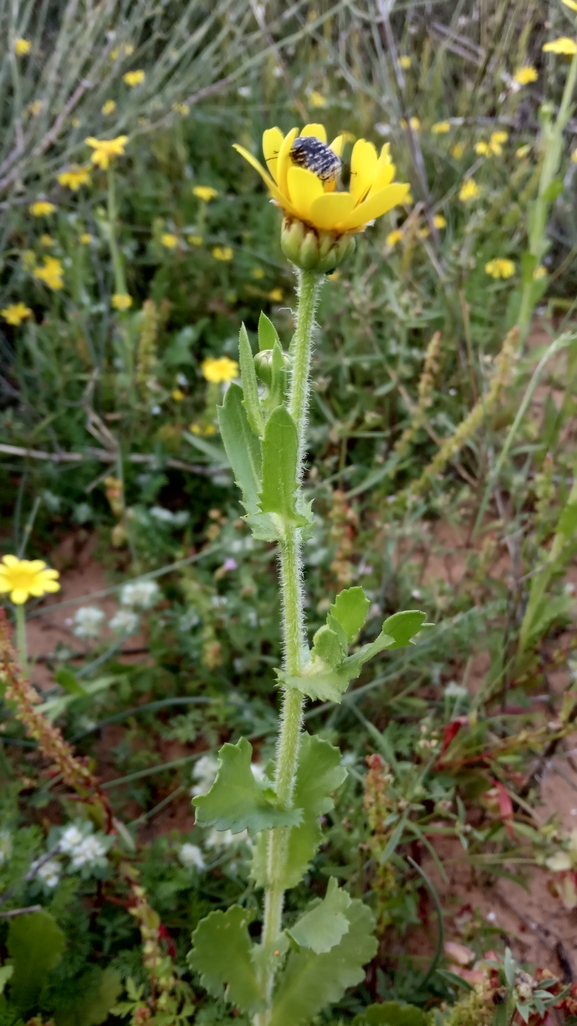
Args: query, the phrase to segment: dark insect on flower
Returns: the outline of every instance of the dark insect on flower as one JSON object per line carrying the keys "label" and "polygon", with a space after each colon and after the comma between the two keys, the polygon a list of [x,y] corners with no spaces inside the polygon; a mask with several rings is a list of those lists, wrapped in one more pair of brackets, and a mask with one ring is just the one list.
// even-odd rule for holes
{"label": "dark insect on flower", "polygon": [[312,136],[304,136],[295,139],[290,151],[290,158],[294,164],[312,172],[323,182],[332,182],[337,180],[341,171],[342,163],[340,159],[327,144]]}

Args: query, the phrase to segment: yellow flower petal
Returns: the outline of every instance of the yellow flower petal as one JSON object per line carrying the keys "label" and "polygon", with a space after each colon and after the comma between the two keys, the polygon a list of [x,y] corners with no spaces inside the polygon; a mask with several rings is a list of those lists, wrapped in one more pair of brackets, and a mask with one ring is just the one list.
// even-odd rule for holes
{"label": "yellow flower petal", "polygon": [[284,139],[279,152],[277,164],[277,182],[279,190],[284,196],[288,196],[287,176],[289,168],[291,167],[290,152],[293,143],[298,133],[298,128],[293,128]]}
{"label": "yellow flower petal", "polygon": [[297,166],[293,166],[288,169],[287,182],[290,199],[299,217],[306,221],[310,220],[312,206],[316,199],[325,196],[322,183],[313,172]]}
{"label": "yellow flower petal", "polygon": [[248,151],[243,147],[237,144],[233,144],[233,146],[261,176],[273,196],[282,207],[288,209],[287,201],[280,191],[271,177],[265,170],[257,159]]}
{"label": "yellow flower petal", "polygon": [[359,139],[354,145],[351,158],[351,171],[350,190],[357,203],[362,202],[374,181],[378,161],[376,148],[373,144],[363,139]]}
{"label": "yellow flower petal", "polygon": [[3,557],[2,561],[7,567],[14,568],[19,566],[20,560],[15,556],[11,554],[8,554]]}
{"label": "yellow flower petal", "polygon": [[12,602],[17,605],[24,604],[28,598],[29,592],[21,588],[17,588],[12,591],[10,597]]}
{"label": "yellow flower petal", "polygon": [[263,133],[262,146],[265,159],[266,165],[268,171],[276,181],[277,175],[276,173],[278,156],[284,137],[282,132],[277,126],[267,130]]}
{"label": "yellow flower petal", "polygon": [[315,137],[325,143],[327,142],[326,129],[322,124],[316,124],[312,123],[304,126],[300,133],[300,136]]}
{"label": "yellow flower petal", "polygon": [[383,215],[405,199],[409,190],[409,184],[393,184],[377,193],[358,205],[347,219],[339,226],[341,231],[348,231],[360,228],[369,222]]}
{"label": "yellow flower petal", "polygon": [[396,169],[395,165],[389,162],[381,164],[379,159],[379,165],[376,172],[375,178],[367,198],[374,195],[378,192],[387,187],[393,180],[395,175]]}
{"label": "yellow flower petal", "polygon": [[577,2],[574,1],[576,0],[562,0],[562,3],[570,9],[576,12],[577,12]]}
{"label": "yellow flower petal", "polygon": [[345,139],[344,135],[339,135],[332,141],[330,145],[330,149],[339,157],[341,157]]}
{"label": "yellow flower petal", "polygon": [[3,593],[9,591],[11,587],[11,585],[8,577],[5,576],[0,573],[0,593]]}
{"label": "yellow flower petal", "polygon": [[310,211],[312,222],[317,229],[330,231],[339,227],[342,222],[352,213],[356,202],[350,193],[340,193],[326,194],[315,200]]}
{"label": "yellow flower petal", "polygon": [[39,573],[45,570],[46,564],[44,560],[36,559],[38,560],[28,561],[28,570],[34,573]]}
{"label": "yellow flower petal", "polygon": [[550,52],[563,55],[572,56],[577,54],[577,42],[569,37],[561,37],[544,45],[541,49],[545,52]]}
{"label": "yellow flower petal", "polygon": [[53,580],[45,580],[43,583],[43,592],[54,593],[60,590],[60,585],[57,581]]}

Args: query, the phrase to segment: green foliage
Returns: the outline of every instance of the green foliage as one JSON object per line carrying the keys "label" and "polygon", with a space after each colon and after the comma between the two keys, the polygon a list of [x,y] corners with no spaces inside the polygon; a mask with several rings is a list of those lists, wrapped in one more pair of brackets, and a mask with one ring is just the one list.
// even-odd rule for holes
{"label": "green foliage", "polygon": [[263,513],[275,514],[288,524],[303,526],[308,523],[307,518],[298,513],[296,507],[296,479],[298,448],[297,432],[294,422],[286,409],[280,406],[272,411],[266,423],[262,448],[263,459],[262,472],[262,486],[259,495],[260,508]]}
{"label": "green foliage", "polygon": [[349,929],[349,921],[346,914],[352,900],[345,890],[339,889],[336,877],[330,877],[325,897],[322,901],[316,899],[287,933],[299,948],[308,948],[317,954],[327,953],[339,943]]}
{"label": "green foliage", "polygon": [[10,979],[9,994],[11,1002],[24,1011],[31,1009],[37,1002],[50,970],[57,966],[63,954],[65,943],[65,935],[51,915],[44,910],[16,917],[11,920],[7,940],[7,947],[14,964],[14,972]]}
{"label": "green foliage", "polygon": [[257,437],[263,437],[264,426],[258,393],[258,386],[254,364],[252,351],[244,323],[240,328],[239,341],[239,356],[241,372],[243,397],[243,405],[245,409],[250,427]]}
{"label": "green foliage", "polygon": [[243,403],[243,391],[233,382],[227,390],[223,406],[218,408],[219,423],[224,446],[238,486],[241,490],[247,518],[255,537],[267,541],[275,541],[277,536],[276,529],[269,515],[260,512],[259,493],[261,483],[262,463],[261,447],[258,439],[251,429]]}
{"label": "green foliage", "polygon": [[225,912],[215,911],[201,921],[192,936],[193,947],[188,956],[188,962],[191,969],[199,973],[203,987],[216,998],[225,995],[228,1001],[246,1011],[255,1011],[263,1005],[251,954],[253,946],[248,931],[251,916],[246,909],[234,905]]}
{"label": "green foliage", "polygon": [[369,1006],[353,1019],[353,1026],[426,1026],[430,1018],[417,1006],[404,1004],[394,1001],[386,1001],[381,1003]]}
{"label": "green foliage", "polygon": [[58,1011],[55,1016],[55,1026],[98,1026],[106,1021],[122,990],[122,982],[118,973],[111,969],[97,970],[98,979],[96,993],[86,998],[81,987],[73,1007],[65,1010]]}

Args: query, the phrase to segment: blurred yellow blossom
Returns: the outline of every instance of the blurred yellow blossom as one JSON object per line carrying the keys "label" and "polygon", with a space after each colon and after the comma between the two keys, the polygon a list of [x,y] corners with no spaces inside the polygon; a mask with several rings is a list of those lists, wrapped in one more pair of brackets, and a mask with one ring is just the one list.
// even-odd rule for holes
{"label": "blurred yellow blossom", "polygon": [[398,61],[399,65],[402,69],[406,70],[410,68],[412,63],[412,58],[407,55],[400,56]]}
{"label": "blurred yellow blossom", "polygon": [[192,194],[206,203],[218,196],[218,191],[212,187],[199,185],[192,188]]}
{"label": "blurred yellow blossom", "polygon": [[68,188],[72,191],[78,191],[79,187],[90,182],[90,170],[88,166],[72,165],[70,169],[58,175],[57,179],[60,185]]}
{"label": "blurred yellow blossom", "polygon": [[40,597],[47,593],[53,593],[61,590],[58,582],[59,572],[49,568],[43,560],[21,560],[13,555],[5,555],[0,565],[0,593],[10,593],[10,599],[14,604],[19,605],[25,603],[30,596]]}
{"label": "blurred yellow blossom", "polygon": [[51,289],[57,291],[63,288],[63,268],[61,262],[56,258],[48,256],[44,258],[44,265],[41,267],[35,267],[32,272],[34,278],[42,281]]}
{"label": "blurred yellow blossom", "polygon": [[508,140],[508,133],[504,131],[497,131],[492,133],[489,141],[481,141],[476,144],[475,151],[477,154],[487,156],[494,155],[498,156],[502,154],[502,144]]}
{"label": "blurred yellow blossom", "polygon": [[189,429],[191,433],[197,436],[202,435],[206,435],[210,436],[216,433],[216,428],[214,424],[209,424],[203,427],[202,425],[197,422],[194,422],[189,425]]}
{"label": "blurred yellow blossom", "polygon": [[175,388],[172,392],[172,397],[174,401],[178,402],[182,402],[185,398],[185,394],[179,388]]}
{"label": "blurred yellow blossom", "polygon": [[538,80],[538,72],[531,64],[517,68],[513,76],[515,82],[522,86],[529,84]]}
{"label": "blurred yellow blossom", "polygon": [[516,153],[516,157],[519,159],[523,159],[529,155],[531,148],[530,144],[525,144],[517,148]]}
{"label": "blurred yellow blossom", "polygon": [[577,42],[569,37],[560,37],[546,44],[541,48],[545,52],[549,52],[569,56],[573,56],[577,54]]}
{"label": "blurred yellow blossom", "polygon": [[115,112],[116,108],[116,103],[113,99],[109,99],[102,105],[101,111],[103,115],[107,116]]}
{"label": "blurred yellow blossom", "polygon": [[191,234],[187,236],[187,241],[192,245],[197,246],[201,246],[203,243],[203,236],[198,234]]}
{"label": "blurred yellow blossom", "polygon": [[56,206],[50,202],[39,200],[29,206],[29,212],[35,217],[40,217],[49,215],[56,210]]}
{"label": "blurred yellow blossom", "polygon": [[402,240],[403,236],[403,232],[399,229],[395,229],[388,233],[386,237],[386,244],[391,247],[395,245]]}
{"label": "blurred yellow blossom", "polygon": [[47,247],[51,247],[55,245],[55,240],[48,234],[42,234],[39,241],[43,246]]}
{"label": "blurred yellow blossom", "polygon": [[184,103],[181,102],[172,104],[172,110],[177,112],[184,116],[188,115],[190,112],[190,106]]}
{"label": "blurred yellow blossom", "polygon": [[31,51],[32,47],[32,43],[24,38],[20,37],[15,40],[14,47],[14,51],[17,56],[22,56],[27,54]]}
{"label": "blurred yellow blossom", "polygon": [[449,121],[441,121],[436,123],[431,126],[431,132],[434,134],[445,134],[449,132],[451,126]]}
{"label": "blurred yellow blossom", "polygon": [[217,260],[225,262],[233,260],[233,251],[231,247],[227,247],[215,246],[212,250],[212,254]]}
{"label": "blurred yellow blossom", "polygon": [[85,232],[80,234],[79,240],[82,245],[89,245],[93,240],[92,236],[89,232]]}
{"label": "blurred yellow blossom", "polygon": [[445,218],[442,214],[436,214],[433,218],[433,223],[436,229],[441,229],[447,227],[447,222]]}
{"label": "blurred yellow blossom", "polygon": [[115,60],[121,55],[127,56],[131,56],[134,52],[134,45],[129,43],[124,43],[110,52],[110,59]]}
{"label": "blurred yellow blossom", "polygon": [[536,267],[533,273],[533,278],[537,280],[544,279],[547,275],[547,269],[544,265],[540,265]]}
{"label": "blurred yellow blossom", "polygon": [[464,202],[467,202],[474,199],[479,195],[480,191],[479,187],[475,181],[471,178],[464,181],[459,191],[459,199]]}
{"label": "blurred yellow blossom", "polygon": [[411,129],[416,132],[420,129],[420,122],[419,118],[415,117],[411,117],[407,123],[407,119],[401,119],[399,123],[402,128],[405,129],[410,126]]}
{"label": "blurred yellow blossom", "polygon": [[576,12],[577,12],[577,4],[576,0],[562,0],[562,3],[570,9]]}
{"label": "blurred yellow blossom", "polygon": [[455,159],[459,159],[463,156],[464,150],[463,145],[459,143],[455,143],[451,150],[451,154]]}
{"label": "blurred yellow blossom", "polygon": [[99,166],[104,170],[108,168],[112,158],[124,155],[124,148],[128,139],[127,135],[122,135],[110,140],[100,140],[93,137],[88,137],[85,141],[94,151],[91,156],[92,163]]}
{"label": "blurred yellow blossom", "polygon": [[239,366],[237,362],[226,356],[218,358],[207,357],[201,365],[201,371],[204,377],[208,382],[217,384],[229,382],[239,375]]}
{"label": "blurred yellow blossom", "polygon": [[281,302],[283,298],[283,292],[281,288],[275,288],[270,291],[269,296],[270,300],[274,302]]}
{"label": "blurred yellow blossom", "polygon": [[135,87],[143,82],[145,78],[145,74],[144,70],[140,69],[138,70],[130,71],[123,75],[123,81],[131,88]]}
{"label": "blurred yellow blossom", "polygon": [[40,99],[33,101],[27,106],[26,111],[30,117],[34,117],[38,115],[41,111],[43,107],[43,101]]}
{"label": "blurred yellow blossom", "polygon": [[514,262],[508,259],[500,258],[495,258],[487,263],[485,266],[485,270],[487,274],[496,279],[500,278],[507,279],[514,275],[515,271],[515,266]]}
{"label": "blurred yellow blossom", "polygon": [[11,304],[0,311],[1,316],[11,325],[17,326],[24,320],[32,317],[32,310],[22,302],[15,304]]}
{"label": "blurred yellow blossom", "polygon": [[161,242],[163,246],[169,249],[175,249],[178,245],[178,237],[171,233],[163,233],[161,236]]}
{"label": "blurred yellow blossom", "polygon": [[265,276],[265,270],[259,267],[252,268],[252,277],[257,280],[262,280]]}
{"label": "blurred yellow blossom", "polygon": [[313,90],[310,94],[308,98],[311,106],[317,108],[321,108],[326,106],[327,101],[323,95],[319,91]]}
{"label": "blurred yellow blossom", "polygon": [[113,308],[122,311],[128,310],[132,306],[133,300],[129,294],[125,293],[114,293],[111,301]]}

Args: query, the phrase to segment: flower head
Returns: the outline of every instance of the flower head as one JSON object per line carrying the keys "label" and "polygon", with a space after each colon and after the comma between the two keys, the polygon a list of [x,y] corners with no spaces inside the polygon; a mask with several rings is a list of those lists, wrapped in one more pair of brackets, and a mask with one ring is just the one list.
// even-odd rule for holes
{"label": "flower head", "polygon": [[35,279],[43,281],[49,288],[56,291],[62,289],[63,285],[63,270],[61,262],[57,258],[48,256],[44,258],[44,265],[41,267],[35,267],[32,272]]}
{"label": "flower head", "polygon": [[93,137],[88,137],[84,142],[94,150],[91,156],[92,163],[101,167],[104,171],[108,168],[111,160],[115,157],[124,155],[125,150],[125,146],[128,140],[128,136],[122,135],[110,140],[99,140]]}
{"label": "flower head", "polygon": [[403,236],[403,232],[399,229],[395,229],[388,233],[385,240],[387,245],[388,246],[392,247],[402,240]]}
{"label": "flower head", "polygon": [[139,619],[138,614],[129,609],[119,609],[110,622],[109,626],[112,630],[121,635],[128,635],[134,633],[137,629],[139,625]]}
{"label": "flower head", "polygon": [[0,564],[0,593],[9,593],[11,601],[18,606],[25,603],[31,595],[35,597],[40,597],[47,593],[57,592],[61,588],[58,582],[59,572],[49,568],[43,560],[21,560],[13,555],[5,555]]}
{"label": "flower head", "polygon": [[18,56],[22,56],[27,55],[31,51],[32,47],[32,43],[28,40],[24,38],[20,37],[15,40],[14,47],[14,53]]}
{"label": "flower head", "polygon": [[17,326],[24,320],[32,317],[32,310],[22,302],[10,305],[0,311],[1,316],[11,325]]}
{"label": "flower head", "polygon": [[401,55],[398,60],[399,65],[402,69],[406,70],[410,68],[412,63],[412,58],[408,55]]}
{"label": "flower head", "polygon": [[48,201],[39,200],[29,206],[29,212],[35,217],[40,217],[50,215],[56,210],[56,206],[52,203]]}
{"label": "flower head", "polygon": [[152,580],[143,580],[124,585],[120,594],[120,601],[122,605],[134,609],[148,609],[156,602],[160,595],[160,590],[158,584]]}
{"label": "flower head", "polygon": [[79,240],[82,245],[90,245],[93,240],[93,236],[88,232],[84,232],[80,234]]}
{"label": "flower head", "polygon": [[431,130],[432,134],[447,134],[450,130],[451,126],[449,121],[443,121],[435,123],[431,126]]}
{"label": "flower head", "polygon": [[48,247],[52,247],[55,245],[55,241],[50,235],[45,233],[40,236],[40,242],[42,246]]}
{"label": "flower head", "polygon": [[416,132],[420,130],[420,122],[419,118],[412,116],[408,121],[404,118],[400,120],[399,124],[405,131],[409,127]]}
{"label": "flower head", "polygon": [[445,217],[441,214],[436,214],[433,218],[433,223],[436,229],[442,229],[447,226],[447,222]]}
{"label": "flower head", "polygon": [[116,109],[116,103],[113,99],[109,99],[102,105],[101,111],[103,115],[107,116],[113,113]]}
{"label": "flower head", "polygon": [[218,358],[208,357],[203,362],[201,366],[201,371],[205,379],[211,383],[219,384],[229,382],[238,376],[239,370],[238,362],[226,356]]}
{"label": "flower head", "polygon": [[527,65],[517,68],[513,76],[515,82],[522,86],[529,84],[538,80],[538,71],[531,65]]}
{"label": "flower head", "polygon": [[197,247],[203,245],[203,236],[198,234],[189,234],[187,238],[188,243]]}
{"label": "flower head", "polygon": [[41,865],[40,865],[36,871],[36,876],[50,889],[56,887],[60,879],[61,869],[60,863],[55,859],[50,859]]}
{"label": "flower head", "polygon": [[175,249],[178,245],[178,238],[175,234],[169,233],[163,233],[161,236],[161,242],[164,247],[170,249]]}
{"label": "flower head", "polygon": [[193,187],[192,191],[193,195],[202,200],[203,202],[207,203],[218,196],[218,191],[210,186],[197,185]]}
{"label": "flower head", "polygon": [[313,90],[310,94],[308,98],[311,105],[316,108],[321,108],[325,106],[327,102],[324,96],[320,92]]}
{"label": "flower head", "polygon": [[113,308],[122,311],[128,310],[132,306],[133,300],[129,294],[125,293],[114,293],[111,300]]}
{"label": "flower head", "polygon": [[464,181],[459,191],[459,199],[465,203],[474,199],[479,195],[480,189],[476,182],[471,178]]}
{"label": "flower head", "polygon": [[135,87],[143,82],[145,78],[145,74],[144,70],[140,69],[124,73],[123,78],[124,82],[131,88]]}
{"label": "flower head", "polygon": [[223,262],[227,262],[233,259],[233,251],[231,247],[227,247],[215,246],[212,250],[212,255],[218,260]]}
{"label": "flower head", "polygon": [[500,278],[507,279],[514,275],[515,271],[515,266],[514,262],[508,259],[500,258],[495,258],[487,263],[485,266],[485,270],[487,274],[496,279]]}
{"label": "flower head", "polygon": [[93,639],[99,637],[101,627],[106,617],[104,611],[98,607],[94,606],[81,607],[74,613],[72,631],[76,637],[83,639]]}
{"label": "flower head", "polygon": [[178,856],[179,860],[184,867],[189,869],[194,867],[200,871],[204,870],[205,866],[204,858],[201,849],[196,845],[186,842],[181,847]]}
{"label": "flower head", "polygon": [[562,55],[573,56],[577,54],[577,42],[571,38],[565,37],[560,37],[546,44],[542,48],[544,52],[549,52]]}
{"label": "flower head", "polygon": [[68,188],[72,191],[78,191],[79,187],[90,182],[90,172],[89,167],[76,165],[72,165],[69,170],[59,174],[57,179],[60,185]]}

